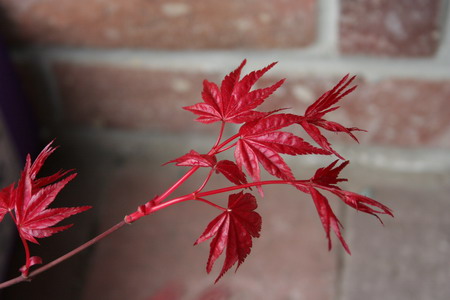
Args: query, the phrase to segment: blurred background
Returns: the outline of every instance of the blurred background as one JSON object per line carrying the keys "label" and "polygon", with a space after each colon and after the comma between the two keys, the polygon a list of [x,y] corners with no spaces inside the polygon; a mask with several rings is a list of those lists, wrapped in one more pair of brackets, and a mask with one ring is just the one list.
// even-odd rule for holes
{"label": "blurred background", "polygon": [[[325,300],[390,299],[448,299],[450,292],[450,82],[450,11],[448,0],[298,0],[262,1],[62,0],[0,0],[1,65],[0,100],[0,183],[2,187],[17,179],[26,153],[36,154],[50,140],[61,146],[50,160],[45,172],[74,168],[81,174],[61,194],[56,206],[94,205],[92,210],[72,218],[75,226],[68,231],[43,240],[31,250],[48,262],[115,224],[138,206],[164,190],[185,173],[184,168],[160,165],[193,149],[206,152],[214,141],[218,127],[193,122],[194,115],[180,108],[200,101],[203,78],[219,83],[222,77],[237,67],[244,58],[249,60],[244,72],[261,68],[276,60],[278,64],[261,81],[261,87],[287,77],[286,82],[268,102],[266,108],[289,107],[298,114],[347,73],[357,75],[357,90],[342,101],[341,109],[330,115],[331,120],[366,129],[368,133],[359,133],[360,145],[345,137],[332,137],[338,151],[351,162],[344,175],[349,179],[346,189],[370,196],[394,209],[395,219],[385,218],[383,227],[375,219],[344,207],[336,200],[333,205],[345,228],[343,233],[353,253],[347,256],[336,240],[331,251],[327,251],[327,241],[313,203],[308,197],[286,187],[268,188],[257,209],[263,217],[262,237],[254,241],[252,253],[236,274],[230,272],[216,286],[212,284],[219,271],[219,264],[209,277],[205,271],[209,245],[191,246],[217,212],[196,203],[187,203],[160,212],[123,229],[94,247],[27,283],[4,290],[0,297],[7,299],[24,299],[33,296],[43,299],[189,299],[321,299]],[[3,278],[15,277],[23,259],[23,251],[5,222],[1,225],[0,262]],[[305,157],[291,162],[299,178],[309,178],[316,168],[327,165],[332,158]],[[181,188],[179,194],[191,192],[200,176]],[[218,178],[213,184],[224,186],[225,182]]]}

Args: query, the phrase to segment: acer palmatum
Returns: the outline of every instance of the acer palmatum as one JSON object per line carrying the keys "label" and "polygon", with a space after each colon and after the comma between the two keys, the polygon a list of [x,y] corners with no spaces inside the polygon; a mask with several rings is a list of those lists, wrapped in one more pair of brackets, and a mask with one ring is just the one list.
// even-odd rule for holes
{"label": "acer palmatum", "polygon": [[[354,209],[377,217],[381,214],[393,215],[389,208],[371,198],[341,189],[337,183],[348,180],[339,177],[340,171],[350,163],[333,149],[321,130],[345,133],[357,141],[353,132],[361,130],[324,119],[326,114],[339,108],[336,104],[345,96],[354,90],[355,86],[350,86],[355,77],[346,76],[334,87],[326,92],[307,108],[303,115],[288,113],[283,109],[268,111],[255,110],[284,83],[283,79],[266,88],[251,89],[259,79],[277,63],[273,63],[262,69],[250,73],[241,78],[241,73],[246,61],[244,60],[237,69],[226,75],[220,86],[207,80],[203,81],[202,102],[183,108],[197,115],[196,121],[204,124],[221,123],[220,130],[216,141],[205,155],[191,149],[187,154],[166,163],[174,163],[178,166],[191,168],[182,177],[163,193],[150,200],[105,232],[63,256],[31,272],[30,267],[43,262],[40,258],[29,253],[28,242],[38,243],[36,239],[50,236],[71,226],[71,225],[53,227],[65,218],[89,209],[89,206],[66,208],[48,208],[58,193],[76,175],[72,171],[62,172],[43,178],[37,178],[37,174],[50,154],[55,150],[50,142],[32,164],[29,155],[20,179],[17,184],[12,184],[0,191],[0,222],[8,213],[15,223],[25,251],[25,264],[20,270],[23,275],[0,284],[2,288],[31,278],[76,254],[127,224],[132,223],[147,215],[181,202],[200,201],[220,211],[219,215],[210,222],[194,245],[210,240],[210,252],[206,267],[207,273],[211,271],[216,260],[225,252],[225,258],[216,282],[235,264],[239,267],[250,253],[254,238],[259,237],[263,218],[256,212],[257,199],[250,188],[254,187],[262,197],[265,185],[290,185],[311,196],[323,226],[331,249],[331,230],[335,233],[345,250],[351,252],[341,233],[342,225],[334,213],[323,191],[332,194]],[[320,168],[310,178],[299,180],[281,155],[313,155],[334,155],[338,159],[326,167]],[[202,184],[192,192],[180,197],[170,198],[171,194],[200,168],[208,168],[209,172]],[[206,191],[209,180],[215,174],[221,174],[230,181],[230,186]],[[227,194],[228,206],[223,207],[209,200],[210,195]],[[304,130],[317,145],[312,145],[296,134],[296,130],[282,131],[289,126]],[[231,123],[241,125],[237,133],[229,137],[223,137],[225,127]],[[224,151],[234,151],[235,161],[219,159]],[[261,167],[276,179],[261,181]]]}

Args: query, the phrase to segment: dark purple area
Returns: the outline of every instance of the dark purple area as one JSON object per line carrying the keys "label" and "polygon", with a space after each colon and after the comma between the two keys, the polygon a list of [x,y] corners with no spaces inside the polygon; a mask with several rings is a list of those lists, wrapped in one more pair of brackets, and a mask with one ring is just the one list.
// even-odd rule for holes
{"label": "dark purple area", "polygon": [[24,160],[28,152],[32,155],[36,154],[37,148],[37,127],[32,114],[29,104],[24,98],[20,91],[20,85],[11,63],[9,55],[3,44],[0,41],[0,108],[7,129],[10,134],[13,144],[21,160]]}

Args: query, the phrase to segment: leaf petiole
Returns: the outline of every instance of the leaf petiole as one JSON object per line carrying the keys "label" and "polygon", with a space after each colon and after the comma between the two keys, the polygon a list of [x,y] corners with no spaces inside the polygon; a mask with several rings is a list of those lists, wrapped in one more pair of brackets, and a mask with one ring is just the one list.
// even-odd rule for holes
{"label": "leaf petiole", "polygon": [[192,199],[194,200],[203,202],[220,210],[224,211],[228,210],[227,209],[212,202],[203,198],[194,198],[196,199]]}

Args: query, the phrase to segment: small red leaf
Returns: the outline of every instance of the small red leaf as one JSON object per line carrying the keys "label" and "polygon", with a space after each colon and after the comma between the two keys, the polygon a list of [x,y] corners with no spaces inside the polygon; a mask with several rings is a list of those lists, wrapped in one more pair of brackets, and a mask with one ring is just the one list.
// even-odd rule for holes
{"label": "small red leaf", "polygon": [[252,237],[259,237],[259,233],[261,229],[261,218],[259,214],[254,211],[257,207],[256,199],[252,194],[240,192],[229,196],[228,209],[211,221],[201,236],[197,240],[194,245],[196,245],[209,239],[213,238],[210,244],[210,253],[207,264],[207,272],[211,272],[214,263],[226,248],[226,253],[224,263],[216,282],[237,262],[237,269],[242,264],[249,253],[250,253],[252,245]]}
{"label": "small red leaf", "polygon": [[343,178],[338,178],[338,177],[340,173],[349,163],[349,161],[346,161],[340,164],[339,166],[335,167],[336,163],[337,165],[338,160],[336,160],[333,162],[328,166],[324,168],[319,168],[315,173],[311,180],[320,185],[325,186],[331,187],[339,189],[340,188],[335,185],[338,183],[343,181],[347,181],[347,179]]}
{"label": "small red leaf", "polygon": [[170,161],[164,164],[174,163],[178,166],[204,167],[213,167],[216,163],[216,158],[213,156],[200,154],[193,150],[190,151],[190,152],[176,159]]}

